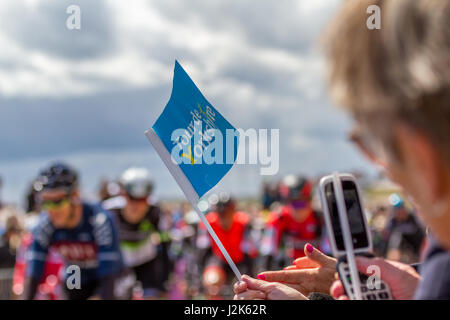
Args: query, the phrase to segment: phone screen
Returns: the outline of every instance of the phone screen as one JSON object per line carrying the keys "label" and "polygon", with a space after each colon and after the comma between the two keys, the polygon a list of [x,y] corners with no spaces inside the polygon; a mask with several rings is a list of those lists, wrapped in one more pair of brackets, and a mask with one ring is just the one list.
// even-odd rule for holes
{"label": "phone screen", "polygon": [[[355,183],[352,181],[341,180],[350,227],[354,249],[368,247],[368,240],[367,233],[364,222],[363,213],[359,199],[357,189]],[[325,185],[325,193],[328,206],[330,211],[331,221],[336,243],[337,249],[340,251],[345,251],[344,242],[339,217],[335,193],[333,183],[331,182]]]}

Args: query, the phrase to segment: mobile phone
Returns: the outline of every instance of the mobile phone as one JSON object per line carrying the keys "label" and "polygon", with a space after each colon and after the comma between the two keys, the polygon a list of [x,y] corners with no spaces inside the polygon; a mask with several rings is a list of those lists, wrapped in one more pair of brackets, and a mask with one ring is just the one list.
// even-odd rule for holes
{"label": "mobile phone", "polygon": [[[335,186],[333,182],[333,175],[322,177],[319,184],[319,191],[331,248],[334,256],[338,259],[337,268],[340,278],[344,286],[347,296],[353,300],[355,297],[354,288],[352,284],[349,268],[347,261],[343,232],[341,226],[339,211],[337,203]],[[372,238],[368,226],[361,197],[359,187],[354,176],[350,174],[339,174],[345,205],[348,223],[350,227],[351,239],[355,255],[374,256],[371,254],[372,248]],[[392,299],[388,285],[379,278],[376,285],[368,285],[368,278],[366,275],[359,273],[361,288],[361,295],[363,299],[368,299],[381,300]]]}

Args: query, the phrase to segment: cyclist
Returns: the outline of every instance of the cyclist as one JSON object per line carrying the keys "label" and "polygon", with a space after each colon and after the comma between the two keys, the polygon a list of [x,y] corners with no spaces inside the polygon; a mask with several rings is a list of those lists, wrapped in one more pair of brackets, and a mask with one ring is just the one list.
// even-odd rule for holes
{"label": "cyclist", "polygon": [[111,299],[115,298],[114,284],[122,270],[122,260],[118,241],[117,228],[110,214],[98,205],[85,203],[80,198],[77,172],[67,165],[62,163],[56,163],[41,172],[37,180],[39,192],[40,207],[44,210],[40,217],[40,221],[33,231],[33,239],[27,253],[26,277],[24,288],[23,299],[34,299],[40,281],[43,275],[46,260],[51,249],[56,251],[64,258],[66,283],[63,287],[67,298],[71,300],[94,298]]}
{"label": "cyclist", "polygon": [[383,233],[386,240],[386,257],[389,259],[399,261],[406,263],[414,263],[418,261],[423,242],[425,235],[423,228],[419,222],[413,214],[407,210],[403,200],[398,193],[390,194],[389,200],[391,207],[392,216],[386,226]]}
{"label": "cyclist", "polygon": [[199,219],[196,213],[188,203],[182,203],[179,208],[172,211],[172,214],[174,222],[171,231],[171,245],[169,250],[171,258],[174,262],[173,272],[171,281],[172,283],[170,295],[170,299],[193,299],[198,297],[200,292],[202,281],[200,267],[198,263],[198,251],[196,243],[198,230],[198,225]]}
{"label": "cyclist", "polygon": [[3,184],[2,178],[0,175],[0,209],[2,209],[4,205],[3,204],[1,198],[2,182]]}
{"label": "cyclist", "polygon": [[310,243],[318,247],[320,242],[321,230],[321,223],[319,218],[319,214],[312,209],[311,205],[312,183],[304,177],[292,175],[288,175],[280,182],[280,194],[284,197],[285,205],[281,207],[279,213],[272,213],[267,222],[267,228],[262,243],[261,252],[267,259],[266,265],[268,269],[283,267],[289,264],[296,259],[304,256],[304,247],[306,243]]}
{"label": "cyclist", "polygon": [[98,197],[100,200],[102,202],[120,195],[121,188],[120,187],[119,183],[115,181],[111,181],[104,179],[103,178],[100,182],[100,187],[98,193]]}
{"label": "cyclist", "polygon": [[124,195],[103,201],[103,206],[116,214],[119,222],[119,233],[120,245],[125,265],[134,271],[137,280],[141,286],[143,298],[153,298],[160,297],[166,293],[166,285],[171,267],[168,254],[169,236],[162,219],[162,213],[160,207],[150,203],[149,199],[154,187],[152,179],[148,170],[144,168],[133,167],[124,171],[119,180]]}
{"label": "cyclist", "polygon": [[[208,221],[232,259],[235,263],[240,271],[246,273],[251,273],[253,266],[253,260],[257,255],[257,249],[252,241],[251,234],[250,220],[248,214],[236,210],[235,200],[228,193],[212,194],[208,200],[212,206],[213,210],[206,215]],[[201,223],[199,227],[197,242],[197,246],[200,250],[200,255],[199,260],[202,267],[208,274],[210,270],[225,270],[225,279],[222,281],[229,284],[235,277],[231,269],[227,265],[226,260],[217,245],[212,239],[208,233],[205,226]],[[214,278],[222,279],[216,271]]]}

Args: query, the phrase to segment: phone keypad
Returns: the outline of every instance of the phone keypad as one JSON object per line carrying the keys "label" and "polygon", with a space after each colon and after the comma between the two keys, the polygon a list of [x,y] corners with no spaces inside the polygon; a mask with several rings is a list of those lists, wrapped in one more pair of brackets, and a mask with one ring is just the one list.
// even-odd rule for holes
{"label": "phone keypad", "polygon": [[[367,286],[368,277],[360,273],[359,274],[360,278],[361,292],[363,300],[391,300],[392,298],[389,288],[385,282],[379,279],[380,283],[380,289],[375,288],[371,289]],[[340,277],[346,290],[348,294],[350,299],[355,299],[355,294],[354,289],[351,283],[351,279],[349,267],[346,263],[339,263],[339,271]]]}

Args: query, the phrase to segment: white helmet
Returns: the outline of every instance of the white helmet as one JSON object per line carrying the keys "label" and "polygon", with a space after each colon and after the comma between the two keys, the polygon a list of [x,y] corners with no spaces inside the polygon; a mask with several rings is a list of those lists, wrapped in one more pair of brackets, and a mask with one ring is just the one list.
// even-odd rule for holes
{"label": "white helmet", "polygon": [[149,196],[153,190],[153,182],[150,173],[146,168],[132,167],[123,172],[119,180],[126,193],[130,196],[134,198],[145,198]]}

